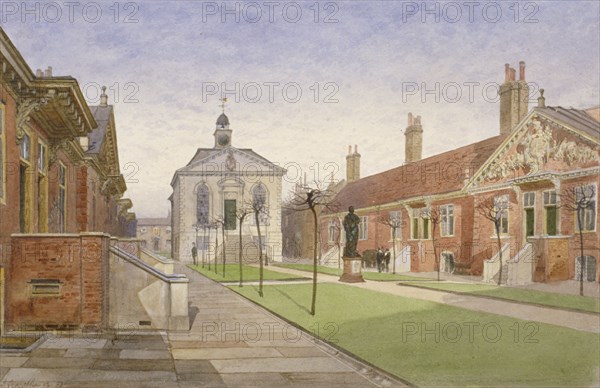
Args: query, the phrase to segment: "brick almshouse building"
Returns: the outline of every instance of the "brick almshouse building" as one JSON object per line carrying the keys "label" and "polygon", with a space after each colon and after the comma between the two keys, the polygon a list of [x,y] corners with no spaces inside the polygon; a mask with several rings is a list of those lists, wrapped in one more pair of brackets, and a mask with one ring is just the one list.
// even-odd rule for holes
{"label": "brick almshouse building", "polygon": [[107,104],[107,97],[103,91],[99,106],[88,106],[76,79],[69,76],[53,76],[51,68],[34,73],[5,33],[0,30],[0,329],[72,326],[106,323],[107,312],[108,242],[111,236],[135,236],[135,214],[128,211],[132,206],[131,201],[122,197],[127,188],[119,167],[115,120],[112,106]]}
{"label": "brick almshouse building", "polygon": [[[505,81],[500,88],[500,134],[496,136],[421,160],[422,134],[421,118],[409,114],[406,135],[406,164],[362,179],[356,173],[355,159],[360,155],[348,155],[347,184],[335,198],[341,207],[339,213],[322,215],[322,252],[325,258],[335,255],[340,223],[349,206],[354,206],[362,221],[358,246],[359,252],[381,246],[391,248],[395,241],[397,252],[396,271],[434,271],[437,267],[432,242],[432,225],[428,215],[431,208],[439,209],[442,221],[437,225],[435,238],[441,269],[491,278],[498,272],[487,260],[494,261],[498,250],[494,224],[477,211],[478,204],[486,197],[509,205],[501,217],[501,238],[509,283],[578,279],[579,236],[574,212],[561,205],[563,194],[576,186],[595,192],[592,204],[584,213],[584,276],[588,281],[600,280],[600,243],[598,193],[600,178],[600,107],[583,110],[546,106],[543,91],[536,107],[528,110],[529,89],[525,80],[525,64],[521,61],[518,81],[515,76],[516,71],[507,64]],[[388,214],[401,220],[401,226],[394,241],[389,227],[377,221]]]}

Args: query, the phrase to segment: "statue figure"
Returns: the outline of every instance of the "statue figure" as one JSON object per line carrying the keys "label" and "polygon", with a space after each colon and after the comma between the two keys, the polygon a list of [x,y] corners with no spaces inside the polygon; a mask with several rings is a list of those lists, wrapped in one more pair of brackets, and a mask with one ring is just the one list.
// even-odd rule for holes
{"label": "statue figure", "polygon": [[359,230],[360,219],[354,212],[354,207],[350,205],[349,209],[349,213],[345,217],[343,221],[343,225],[346,235],[346,243],[343,255],[349,258],[360,257],[357,251],[357,245]]}

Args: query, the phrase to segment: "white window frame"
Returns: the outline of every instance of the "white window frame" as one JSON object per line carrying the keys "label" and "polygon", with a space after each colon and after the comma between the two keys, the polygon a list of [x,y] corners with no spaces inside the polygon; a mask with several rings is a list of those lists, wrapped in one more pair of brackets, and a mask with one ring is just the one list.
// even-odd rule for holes
{"label": "white window frame", "polygon": [[454,204],[448,204],[440,207],[440,216],[441,220],[440,231],[442,237],[450,237],[454,236],[455,227],[455,223]]}
{"label": "white window frame", "polygon": [[[501,211],[500,216],[500,228],[499,232],[500,236],[508,236],[510,232],[510,227],[509,210],[508,206],[509,202],[509,194],[505,194],[494,197],[494,201],[495,207],[499,203],[504,203],[506,204]],[[494,233],[495,235],[495,230]]]}
{"label": "white window frame", "polygon": [[[595,203],[591,209],[588,208],[584,210],[582,224],[582,232],[585,233],[596,232],[597,228],[598,219],[597,215],[598,197],[598,189],[596,184],[590,183],[591,184],[586,184],[582,186],[585,190],[586,189],[593,186],[594,192],[594,197],[591,202]],[[593,229],[587,229],[586,225],[589,221],[585,221],[590,217],[593,217]],[[575,231],[578,232],[577,221],[577,215],[575,211]]]}
{"label": "white window frame", "polygon": [[391,221],[397,220],[396,236],[393,235],[393,229],[394,228],[390,227],[390,241],[399,240],[400,240],[402,235],[401,232],[401,228],[402,212],[400,211],[390,211],[389,213],[389,217]]}
{"label": "white window frame", "polygon": [[368,216],[358,216],[360,217],[359,230],[359,240],[368,240]]}

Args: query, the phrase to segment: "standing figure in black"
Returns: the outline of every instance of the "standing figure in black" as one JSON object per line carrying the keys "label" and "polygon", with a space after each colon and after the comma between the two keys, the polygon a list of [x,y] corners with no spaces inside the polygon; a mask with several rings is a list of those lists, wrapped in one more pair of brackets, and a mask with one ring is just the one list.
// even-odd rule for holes
{"label": "standing figure in black", "polygon": [[193,242],[191,251],[194,265],[197,265],[197,249],[196,244],[197,243]]}
{"label": "standing figure in black", "polygon": [[389,250],[389,248],[386,248],[384,256],[385,264],[385,271],[388,272],[389,272],[389,266],[391,258],[391,254]]}
{"label": "standing figure in black", "polygon": [[384,258],[384,254],[382,249],[380,246],[377,251],[376,258],[378,272],[382,272],[382,266]]}

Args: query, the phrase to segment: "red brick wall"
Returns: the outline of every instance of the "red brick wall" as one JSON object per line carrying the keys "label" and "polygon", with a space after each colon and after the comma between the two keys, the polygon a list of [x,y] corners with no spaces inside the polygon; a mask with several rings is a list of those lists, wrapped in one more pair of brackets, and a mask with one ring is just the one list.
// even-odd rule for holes
{"label": "red brick wall", "polygon": [[[37,235],[32,236],[12,237],[13,250],[6,287],[9,291],[6,301],[7,309],[6,322],[14,327],[49,325],[66,325],[101,324],[106,302],[106,282],[102,280],[107,277],[108,237],[92,235],[47,236]],[[59,296],[31,296],[31,279],[58,279],[61,284],[61,292]]]}
{"label": "red brick wall", "polygon": [[88,231],[88,166],[80,166],[76,168],[77,177],[76,192],[76,215],[77,225],[78,231]]}

